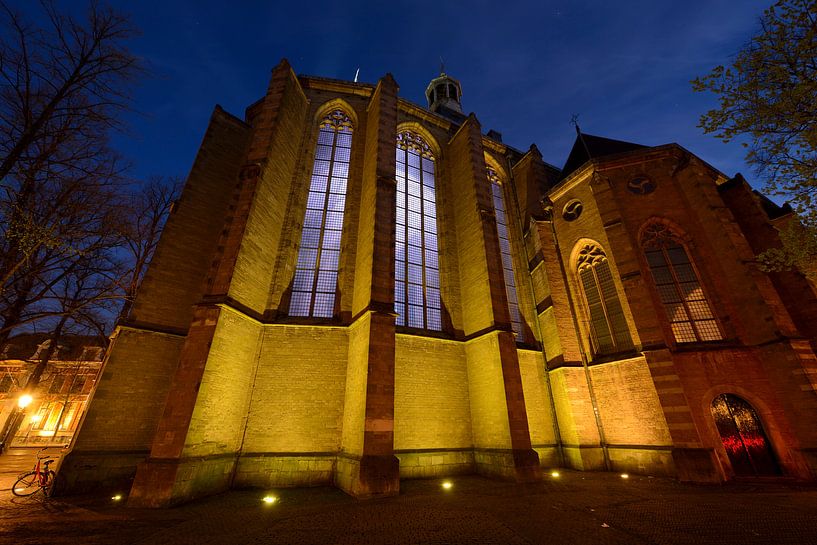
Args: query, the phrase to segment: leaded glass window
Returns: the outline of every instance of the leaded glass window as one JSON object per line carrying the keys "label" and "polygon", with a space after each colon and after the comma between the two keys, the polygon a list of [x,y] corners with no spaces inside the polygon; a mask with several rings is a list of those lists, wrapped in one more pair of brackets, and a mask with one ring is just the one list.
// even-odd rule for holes
{"label": "leaded glass window", "polygon": [[496,218],[496,223],[502,261],[506,292],[513,329],[517,336],[517,341],[524,341],[524,334],[516,289],[513,262],[507,224],[507,215],[503,195],[503,188],[500,177],[494,169],[487,167],[487,176],[491,185]]}
{"label": "leaded glass window", "polygon": [[633,345],[629,330],[615,284],[608,259],[602,248],[595,244],[586,244],[580,249],[577,261],[577,270],[589,317],[590,338],[594,354],[599,355],[616,353],[632,349]]}
{"label": "leaded glass window", "polygon": [[397,135],[396,156],[396,213],[395,280],[395,308],[397,325],[433,330],[442,330],[435,187],[435,159],[427,143],[417,134],[404,130]]}
{"label": "leaded glass window", "polygon": [[673,335],[678,343],[721,340],[723,337],[701,286],[697,274],[685,248],[679,242],[676,235],[666,226],[658,222],[649,226],[645,231],[641,241],[660,299],[669,319]]}
{"label": "leaded glass window", "polygon": [[340,250],[350,158],[353,127],[350,118],[341,110],[333,110],[319,124],[318,137],[298,256],[290,301],[289,314],[295,316],[328,318],[333,316],[337,284]]}

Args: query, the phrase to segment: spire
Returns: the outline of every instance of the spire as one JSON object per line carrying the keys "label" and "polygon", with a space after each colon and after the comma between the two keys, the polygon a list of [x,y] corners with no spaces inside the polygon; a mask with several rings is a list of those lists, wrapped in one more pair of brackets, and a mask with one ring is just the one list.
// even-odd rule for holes
{"label": "spire", "polygon": [[440,59],[440,74],[430,82],[426,90],[426,96],[430,110],[445,115],[447,114],[446,110],[463,115],[460,99],[462,93],[459,81],[449,76],[445,72],[445,66],[442,57]]}

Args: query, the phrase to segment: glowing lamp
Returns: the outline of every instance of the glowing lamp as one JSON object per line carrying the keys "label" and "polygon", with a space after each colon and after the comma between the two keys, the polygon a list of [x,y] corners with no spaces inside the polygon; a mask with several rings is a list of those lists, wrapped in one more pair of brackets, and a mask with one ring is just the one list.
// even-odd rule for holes
{"label": "glowing lamp", "polygon": [[18,406],[20,409],[24,409],[30,405],[33,400],[32,396],[28,394],[23,394],[18,400]]}
{"label": "glowing lamp", "polygon": [[267,495],[262,498],[262,501],[266,504],[270,505],[275,504],[278,500],[279,499],[275,496],[271,495]]}
{"label": "glowing lamp", "polygon": [[36,423],[40,421],[42,417],[40,414],[36,414],[31,416],[31,421]]}
{"label": "glowing lamp", "polygon": [[442,484],[442,488],[446,490],[450,490],[453,486],[453,483],[450,481],[444,481]]}
{"label": "glowing lamp", "polygon": [[116,494],[110,499],[113,501],[119,501],[122,499],[122,495],[118,494]]}
{"label": "glowing lamp", "polygon": [[628,479],[629,477],[630,476],[626,473],[623,473],[619,476],[623,479]]}
{"label": "glowing lamp", "polygon": [[561,474],[557,471],[553,471],[552,473],[551,471],[551,476],[555,478],[558,478],[560,475]]}

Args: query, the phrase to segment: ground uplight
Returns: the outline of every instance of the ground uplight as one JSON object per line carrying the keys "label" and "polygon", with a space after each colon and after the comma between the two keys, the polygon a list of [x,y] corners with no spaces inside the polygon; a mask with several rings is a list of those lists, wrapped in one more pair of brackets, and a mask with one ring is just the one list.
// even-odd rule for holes
{"label": "ground uplight", "polygon": [[629,478],[629,474],[625,473],[623,473],[619,476],[623,479],[627,479]]}
{"label": "ground uplight", "polygon": [[552,475],[550,476],[556,478],[560,477],[560,473],[557,471],[552,471],[550,475]]}
{"label": "ground uplight", "polygon": [[278,499],[276,496],[272,495],[267,495],[262,498],[262,500],[265,504],[270,505],[277,503]]}
{"label": "ground uplight", "polygon": [[450,481],[444,481],[442,484],[442,488],[446,490],[450,490],[453,486],[453,483]]}
{"label": "ground uplight", "polygon": [[114,501],[118,501],[122,500],[122,496],[121,494],[117,494],[113,496],[112,496],[111,500]]}

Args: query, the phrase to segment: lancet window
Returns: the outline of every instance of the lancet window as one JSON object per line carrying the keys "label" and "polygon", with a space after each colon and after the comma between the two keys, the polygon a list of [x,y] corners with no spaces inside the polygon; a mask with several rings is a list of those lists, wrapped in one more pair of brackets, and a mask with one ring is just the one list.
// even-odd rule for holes
{"label": "lancet window", "polygon": [[314,162],[290,302],[289,315],[295,316],[329,318],[334,315],[341,242],[353,129],[352,122],[347,114],[338,109],[328,113],[320,122]]}
{"label": "lancet window", "polygon": [[695,269],[684,246],[680,242],[677,236],[665,224],[655,223],[645,229],[641,242],[662,304],[667,314],[675,340],[679,343],[720,340],[723,336],[702,288]]}
{"label": "lancet window", "polygon": [[584,245],[579,252],[577,262],[577,270],[589,317],[590,338],[594,354],[599,355],[616,353],[632,349],[633,344],[623,310],[613,278],[609,262],[603,249],[595,244],[590,243]]}
{"label": "lancet window", "polygon": [[432,330],[442,330],[435,187],[435,158],[428,144],[418,135],[408,130],[398,133],[396,148],[396,213],[395,282],[395,310],[397,314],[396,325]]}
{"label": "lancet window", "polygon": [[524,341],[524,335],[516,288],[512,254],[507,224],[508,220],[503,195],[503,188],[501,178],[493,168],[487,167],[487,176],[491,186],[496,217],[496,223],[502,261],[506,292],[513,329],[517,336],[517,341]]}

